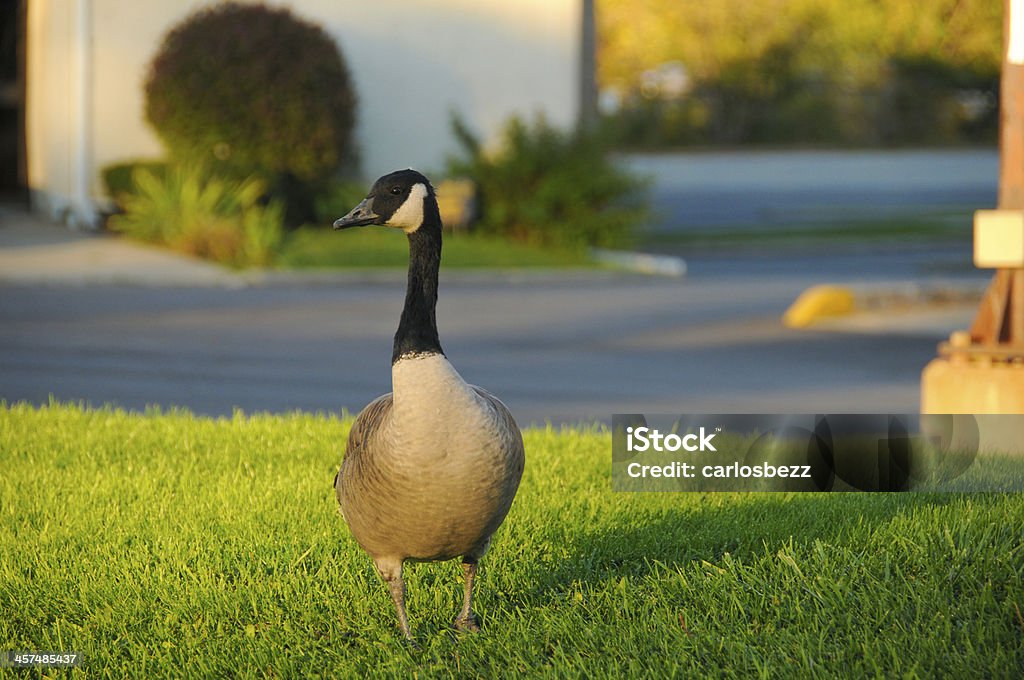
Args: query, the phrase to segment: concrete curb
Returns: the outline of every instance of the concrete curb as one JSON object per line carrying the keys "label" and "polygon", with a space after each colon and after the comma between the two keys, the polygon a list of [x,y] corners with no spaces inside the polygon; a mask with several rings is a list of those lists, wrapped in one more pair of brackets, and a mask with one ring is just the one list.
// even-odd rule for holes
{"label": "concrete curb", "polygon": [[[199,288],[204,287],[234,289],[265,286],[333,286],[359,283],[404,284],[407,274],[405,268],[351,270],[232,270],[217,264],[155,246],[131,241],[114,235],[73,232],[46,222],[33,215],[0,212],[0,286],[81,287],[95,285],[127,285],[145,287]],[[442,281],[457,284],[494,283],[543,285],[647,277],[653,274],[679,276],[686,264],[668,262],[677,259],[615,252],[615,268],[441,269]]]}
{"label": "concrete curb", "polygon": [[687,272],[686,262],[682,258],[673,256],[648,254],[639,252],[598,249],[591,249],[591,256],[599,263],[643,274],[679,278],[685,276]]}
{"label": "concrete curb", "polygon": [[[446,269],[442,266],[440,277],[442,283],[467,284],[501,283],[514,284],[553,284],[649,278],[634,272],[603,269],[576,268],[560,269],[536,268],[514,269]],[[342,270],[262,270],[243,272],[236,274],[249,286],[326,285],[340,285],[353,283],[405,284],[408,271],[404,268],[384,269]]]}
{"label": "concrete curb", "polygon": [[0,248],[0,283],[9,285],[76,286],[129,283],[144,286],[193,286],[238,287],[243,284],[234,272],[214,264],[151,246],[126,242],[107,236],[91,236],[71,239],[58,243],[27,244]]}
{"label": "concrete curb", "polygon": [[[107,243],[101,249],[65,247],[59,253],[47,248],[34,253],[32,248],[0,249],[0,286],[10,287],[25,286],[57,287],[118,286],[237,289],[270,286],[339,286],[358,284],[404,285],[408,272],[403,268],[352,270],[278,270],[268,269],[235,271],[215,264],[143,245]],[[475,270],[441,269],[442,283],[468,285],[492,283],[538,285],[649,278],[649,274],[610,269],[486,269]]]}

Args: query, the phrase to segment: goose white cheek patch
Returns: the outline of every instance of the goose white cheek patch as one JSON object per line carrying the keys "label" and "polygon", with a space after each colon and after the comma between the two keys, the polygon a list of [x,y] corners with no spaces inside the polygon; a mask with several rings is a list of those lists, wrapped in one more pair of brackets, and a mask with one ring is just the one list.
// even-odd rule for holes
{"label": "goose white cheek patch", "polygon": [[424,200],[428,194],[426,186],[422,183],[417,183],[411,187],[408,197],[387,222],[389,226],[398,227],[409,233],[416,231],[421,225],[423,221],[423,210]]}

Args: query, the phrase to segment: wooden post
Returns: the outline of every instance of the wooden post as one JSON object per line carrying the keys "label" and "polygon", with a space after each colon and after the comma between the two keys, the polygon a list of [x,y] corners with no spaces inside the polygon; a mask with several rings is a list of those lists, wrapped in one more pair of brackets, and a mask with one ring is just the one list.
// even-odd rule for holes
{"label": "wooden post", "polygon": [[584,130],[592,129],[597,120],[596,50],[596,22],[594,0],[581,0],[581,31],[579,73],[579,93],[578,126]]}
{"label": "wooden post", "polygon": [[1000,88],[1000,170],[998,204],[1000,209],[1024,210],[1024,0],[1004,0],[1004,46]]}
{"label": "wooden post", "polygon": [[[1024,0],[1004,0],[1004,45],[1000,92],[1000,169],[998,199],[998,209],[1004,211],[1024,211]],[[983,299],[970,332],[971,345],[995,357],[1006,358],[1024,357],[1024,267],[1006,267],[998,269]]]}
{"label": "wooden post", "polygon": [[[939,348],[939,357],[931,361],[922,373],[921,414],[1024,414],[1024,0],[1004,0],[1004,46],[1001,76],[1000,116],[1000,172],[997,210],[979,210],[975,215],[974,235],[975,239],[974,259],[977,267],[997,269],[992,282],[983,297],[970,331],[956,331]],[[987,445],[1024,454],[1024,445],[1018,428],[1010,427],[983,436]]]}

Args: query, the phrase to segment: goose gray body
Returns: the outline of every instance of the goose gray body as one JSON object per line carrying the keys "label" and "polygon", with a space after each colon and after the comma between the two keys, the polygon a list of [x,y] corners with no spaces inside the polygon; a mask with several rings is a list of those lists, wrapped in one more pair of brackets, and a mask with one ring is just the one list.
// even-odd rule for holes
{"label": "goose gray body", "polygon": [[507,408],[497,398],[480,388],[466,384],[442,354],[405,358],[393,366],[394,391],[375,400],[360,413],[350,433],[346,453],[335,487],[341,510],[356,540],[375,561],[433,561],[467,557],[478,560],[511,506],[523,468],[523,447],[518,428]]}
{"label": "goose gray body", "polygon": [[465,578],[463,607],[456,619],[456,628],[473,631],[479,628],[471,606],[476,566],[511,507],[525,465],[521,433],[507,407],[487,391],[466,383],[443,354],[437,334],[435,313],[441,246],[441,222],[430,181],[413,170],[394,172],[377,180],[366,199],[334,224],[336,228],[377,224],[404,229],[410,242],[410,259],[406,301],[395,338],[392,362],[392,392],[376,399],[359,413],[350,433],[345,455],[334,486],[343,516],[357,542],[369,554],[389,588],[403,634],[411,640],[404,602],[405,587],[402,572],[403,562],[462,559]]}

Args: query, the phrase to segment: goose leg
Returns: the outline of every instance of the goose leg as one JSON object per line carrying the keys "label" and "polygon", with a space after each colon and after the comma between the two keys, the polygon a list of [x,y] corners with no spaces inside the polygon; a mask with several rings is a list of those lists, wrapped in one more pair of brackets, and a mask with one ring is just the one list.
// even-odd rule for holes
{"label": "goose leg", "polygon": [[378,571],[388,587],[394,604],[400,627],[406,639],[412,643],[413,639],[408,622],[405,604],[405,585],[402,573],[402,562],[381,561],[376,564]]}
{"label": "goose leg", "polygon": [[472,595],[473,585],[477,569],[477,565],[476,561],[463,561],[464,583],[464,602],[461,610],[454,623],[456,630],[471,632],[480,632],[479,620],[471,608],[472,604]]}

